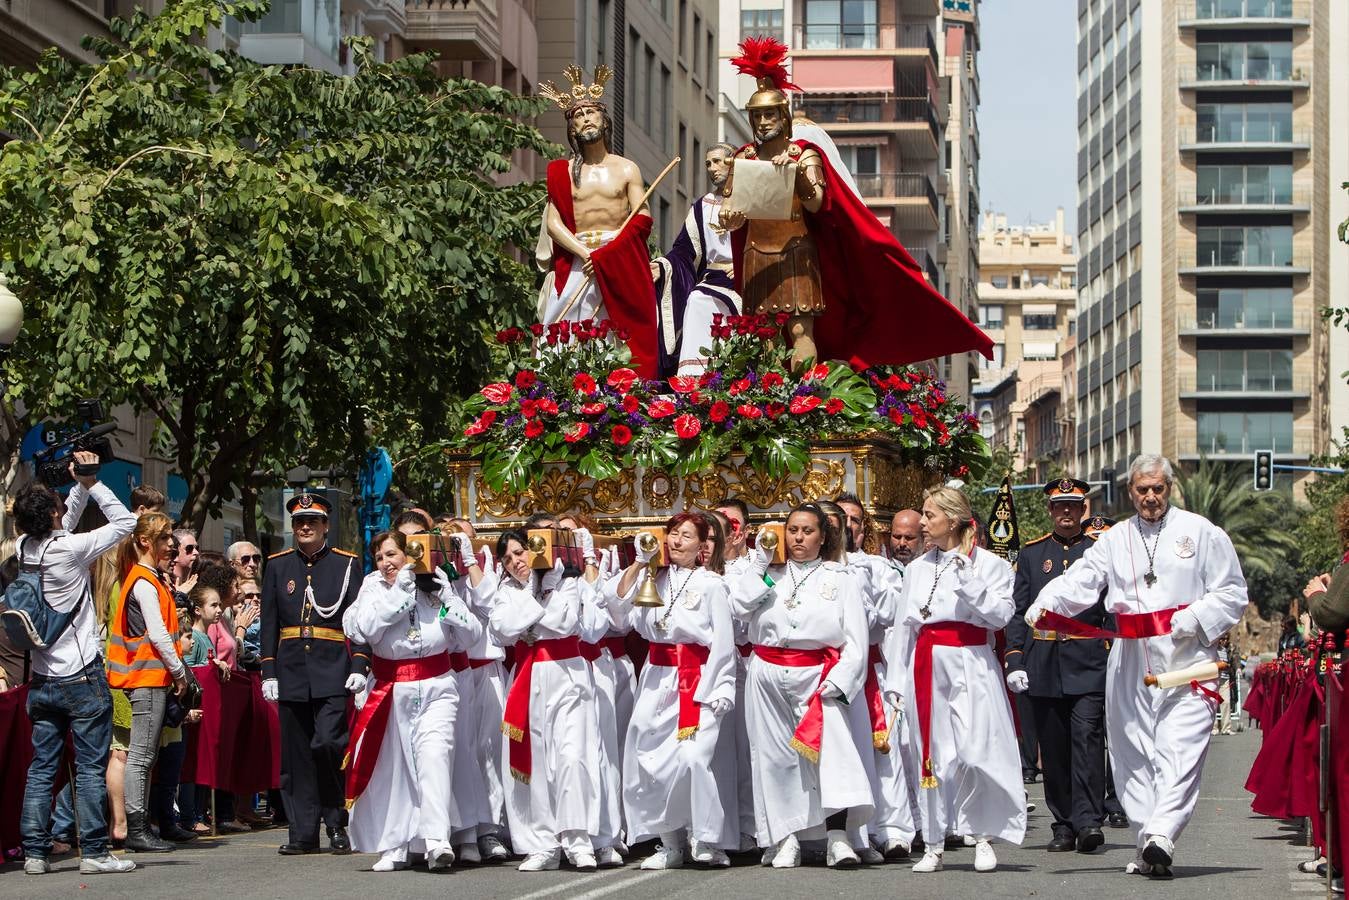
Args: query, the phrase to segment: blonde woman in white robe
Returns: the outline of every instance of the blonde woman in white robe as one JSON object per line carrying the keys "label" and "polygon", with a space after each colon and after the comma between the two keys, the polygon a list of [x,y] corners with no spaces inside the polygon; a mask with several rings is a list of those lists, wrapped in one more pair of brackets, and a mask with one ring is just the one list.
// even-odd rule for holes
{"label": "blonde woman in white robe", "polygon": [[404,535],[388,531],[374,539],[376,570],[366,577],[355,602],[343,616],[344,632],[354,642],[369,644],[373,651],[371,689],[353,730],[347,784],[351,837],[355,850],[382,854],[372,869],[382,872],[406,868],[410,853],[424,853],[430,871],[448,870],[456,858],[450,841],[455,724],[460,694],[450,655],[464,651],[481,636],[482,627],[449,584],[445,575],[437,571],[431,584],[417,582],[406,559]]}

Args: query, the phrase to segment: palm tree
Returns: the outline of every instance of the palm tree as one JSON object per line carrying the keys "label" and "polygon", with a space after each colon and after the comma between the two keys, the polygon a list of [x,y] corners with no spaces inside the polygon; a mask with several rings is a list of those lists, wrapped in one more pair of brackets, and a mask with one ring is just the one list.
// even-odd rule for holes
{"label": "palm tree", "polygon": [[1281,560],[1297,553],[1298,544],[1293,534],[1275,526],[1287,516],[1288,496],[1275,492],[1257,492],[1253,488],[1249,471],[1243,467],[1202,459],[1194,472],[1181,471],[1178,476],[1179,496],[1176,500],[1177,505],[1206,518],[1225,531],[1231,540],[1244,571],[1270,574]]}

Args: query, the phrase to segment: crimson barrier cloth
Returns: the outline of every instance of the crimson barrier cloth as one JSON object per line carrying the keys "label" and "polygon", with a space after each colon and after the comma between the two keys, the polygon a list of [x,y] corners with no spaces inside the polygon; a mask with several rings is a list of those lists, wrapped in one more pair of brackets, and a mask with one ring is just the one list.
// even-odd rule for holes
{"label": "crimson barrier cloth", "polygon": [[[0,863],[18,857],[21,852],[20,820],[26,783],[26,773],[32,758],[32,743],[31,724],[26,710],[27,684],[0,693]],[[64,788],[73,758],[72,746],[68,738],[64,758],[57,771],[54,786],[54,795]]]}
{"label": "crimson barrier cloth", "polygon": [[260,793],[279,786],[279,726],[276,706],[261,697],[261,674],[235,670],[227,682],[221,683],[213,666],[208,665],[193,668],[202,689],[203,722],[183,729],[187,745],[180,781],[240,794]]}

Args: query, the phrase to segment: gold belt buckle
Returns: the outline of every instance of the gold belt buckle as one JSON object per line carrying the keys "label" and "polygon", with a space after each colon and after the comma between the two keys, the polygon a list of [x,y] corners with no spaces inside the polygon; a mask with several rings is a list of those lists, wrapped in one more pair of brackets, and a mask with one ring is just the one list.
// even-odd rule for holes
{"label": "gold belt buckle", "polygon": [[307,639],[312,638],[313,630],[311,626],[306,625],[300,627],[300,638]]}

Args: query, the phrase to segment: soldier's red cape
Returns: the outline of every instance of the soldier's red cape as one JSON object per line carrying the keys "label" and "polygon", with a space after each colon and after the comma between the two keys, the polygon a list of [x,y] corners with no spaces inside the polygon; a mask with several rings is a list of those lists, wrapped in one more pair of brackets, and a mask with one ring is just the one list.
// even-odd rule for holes
{"label": "soldier's red cape", "polygon": [[[921,267],[833,169],[826,155],[810,142],[797,139],[796,145],[819,152],[825,180],[825,197],[819,212],[804,214],[817,248],[826,311],[815,320],[814,335],[820,359],[860,360],[870,365],[900,365],[967,351],[977,351],[992,359],[992,340],[924,279]],[[738,291],[747,228],[732,233],[732,245]]]}
{"label": "soldier's red cape", "polygon": [[[654,222],[649,215],[637,215],[615,239],[591,253],[596,285],[604,301],[602,316],[611,320],[614,326],[627,332],[632,368],[643,378],[659,378],[657,306],[646,243]],[[548,164],[546,180],[549,198],[567,228],[576,232],[569,160],[553,160]],[[575,262],[573,255],[554,242],[552,265],[555,275],[554,290],[560,294]]]}

